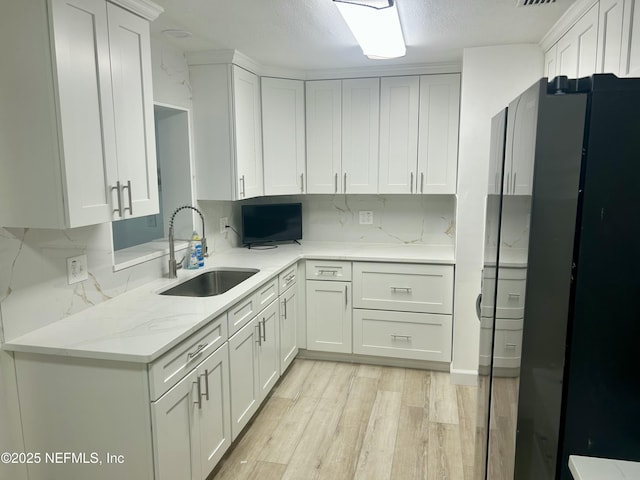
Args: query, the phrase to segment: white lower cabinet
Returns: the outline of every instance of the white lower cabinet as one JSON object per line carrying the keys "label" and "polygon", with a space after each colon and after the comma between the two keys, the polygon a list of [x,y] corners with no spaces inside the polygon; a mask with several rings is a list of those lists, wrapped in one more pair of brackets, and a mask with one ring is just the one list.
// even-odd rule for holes
{"label": "white lower cabinet", "polygon": [[156,480],[187,479],[198,480],[206,478],[227,449],[231,445],[229,376],[228,369],[228,345],[225,343],[158,400],[152,403],[152,423]]}
{"label": "white lower cabinet", "polygon": [[298,352],[297,333],[297,327],[298,317],[297,312],[298,306],[297,285],[294,284],[280,296],[280,348],[279,346],[280,357],[279,361],[281,374],[285,372],[289,365],[292,363]]}
{"label": "white lower cabinet", "polygon": [[231,425],[232,439],[235,440],[257,410],[261,402],[278,380],[280,374],[278,345],[279,341],[279,302],[275,301],[229,339],[231,407]]}
{"label": "white lower cabinet", "polygon": [[448,362],[451,358],[451,341],[452,319],[451,315],[446,315],[390,311],[355,309],[353,315],[353,353],[361,354],[410,359]]}
{"label": "white lower cabinet", "polygon": [[351,289],[351,282],[329,281],[307,280],[306,285],[307,319],[307,349],[313,350],[342,353],[352,353],[352,324]]}

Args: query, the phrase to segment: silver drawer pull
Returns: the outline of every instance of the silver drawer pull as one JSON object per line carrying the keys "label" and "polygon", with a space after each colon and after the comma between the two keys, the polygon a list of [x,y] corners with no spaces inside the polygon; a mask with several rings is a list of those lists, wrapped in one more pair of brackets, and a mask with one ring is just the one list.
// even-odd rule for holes
{"label": "silver drawer pull", "polygon": [[508,295],[508,299],[509,298],[519,299],[521,295],[516,293],[509,293]]}
{"label": "silver drawer pull", "polygon": [[411,340],[412,336],[410,335],[391,334],[390,335],[393,341],[394,340],[400,338],[404,339],[408,341]]}
{"label": "silver drawer pull", "polygon": [[112,213],[116,213],[116,211],[121,219],[124,215],[124,211],[123,206],[121,182],[117,180],[116,185],[117,186],[111,187],[111,191],[116,190],[117,196],[117,198],[118,208],[114,209]]}
{"label": "silver drawer pull", "polygon": [[331,270],[323,269],[319,269],[318,272],[319,275],[326,275],[324,274],[335,276],[337,275],[337,270]]}
{"label": "silver drawer pull", "polygon": [[197,400],[194,401],[195,404],[197,404],[199,409],[203,408],[202,407],[202,398],[201,400],[202,394],[201,381],[201,377],[197,377],[197,381],[192,382],[197,385]]}
{"label": "silver drawer pull", "polygon": [[407,293],[411,293],[412,292],[412,288],[410,287],[396,287],[392,286],[390,287],[393,292],[403,291]]}
{"label": "silver drawer pull", "polygon": [[286,276],[284,280],[285,280],[285,283],[289,283],[290,282],[294,279],[295,279],[295,274],[291,274],[291,275]]}
{"label": "silver drawer pull", "polygon": [[204,395],[206,400],[209,401],[209,388],[208,373],[208,369],[205,369],[205,373],[202,375],[200,376],[204,377],[205,383],[205,393],[202,395]]}
{"label": "silver drawer pull", "polygon": [[202,353],[202,352],[207,346],[207,344],[199,344],[197,348],[194,352],[190,352],[188,355],[188,359],[191,360]]}
{"label": "silver drawer pull", "polygon": [[123,208],[124,211],[129,210],[130,215],[133,215],[132,202],[132,195],[131,182],[129,179],[126,186],[122,186],[122,190],[127,189],[128,193],[128,195],[129,207]]}
{"label": "silver drawer pull", "polygon": [[519,345],[512,343],[506,343],[505,346],[507,348],[515,348]]}

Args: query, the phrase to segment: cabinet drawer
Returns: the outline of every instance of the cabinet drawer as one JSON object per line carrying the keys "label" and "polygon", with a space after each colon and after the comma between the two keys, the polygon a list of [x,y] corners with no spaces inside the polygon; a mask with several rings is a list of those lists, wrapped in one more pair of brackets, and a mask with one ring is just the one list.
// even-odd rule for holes
{"label": "cabinet drawer", "polygon": [[256,313],[259,312],[273,302],[278,296],[278,278],[274,278],[260,287],[253,293],[256,297]]}
{"label": "cabinet drawer", "polygon": [[306,278],[310,280],[323,280],[346,281],[350,281],[352,277],[351,262],[335,261],[307,260],[306,265]]}
{"label": "cabinet drawer", "polygon": [[228,333],[230,338],[245,325],[259,312],[258,301],[258,292],[256,291],[246,297],[237,303],[231,308],[228,311]]}
{"label": "cabinet drawer", "polygon": [[353,282],[354,308],[363,308],[427,313],[452,314],[453,300],[453,266],[441,265],[393,264],[358,262],[353,265],[354,278]]}
{"label": "cabinet drawer", "polygon": [[517,368],[520,366],[520,362],[522,342],[522,330],[510,330],[496,329],[494,340],[494,367],[513,368]]}
{"label": "cabinet drawer", "polygon": [[279,274],[278,280],[279,286],[279,294],[281,294],[296,282],[297,270],[297,264],[294,264]]}
{"label": "cabinet drawer", "polygon": [[150,386],[150,394],[152,402],[157,399],[174,385],[200,361],[215,350],[227,340],[227,314],[225,313],[166,353],[149,365],[148,369]]}
{"label": "cabinet drawer", "polygon": [[[526,281],[526,269],[520,268],[501,268],[499,274],[496,316],[498,318],[523,318],[524,312]],[[495,270],[486,274],[483,280],[483,292],[493,292],[495,288]],[[484,316],[492,316],[493,300],[488,294],[483,313]]]}
{"label": "cabinet drawer", "polygon": [[353,353],[400,358],[435,361],[450,362],[451,358],[452,321],[451,315],[365,310],[355,309],[354,313],[353,336]]}

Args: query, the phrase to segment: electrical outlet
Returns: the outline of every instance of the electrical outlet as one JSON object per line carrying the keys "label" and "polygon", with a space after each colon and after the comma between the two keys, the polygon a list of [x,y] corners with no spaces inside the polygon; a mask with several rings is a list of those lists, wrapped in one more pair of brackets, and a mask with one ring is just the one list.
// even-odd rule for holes
{"label": "electrical outlet", "polygon": [[373,212],[371,211],[359,211],[359,223],[363,225],[369,225],[373,224]]}
{"label": "electrical outlet", "polygon": [[73,257],[67,258],[67,265],[68,283],[69,285],[77,283],[84,280],[88,280],[87,257],[85,254]]}
{"label": "electrical outlet", "polygon": [[222,233],[226,232],[227,227],[228,223],[228,217],[222,217],[224,218],[220,218],[220,233]]}

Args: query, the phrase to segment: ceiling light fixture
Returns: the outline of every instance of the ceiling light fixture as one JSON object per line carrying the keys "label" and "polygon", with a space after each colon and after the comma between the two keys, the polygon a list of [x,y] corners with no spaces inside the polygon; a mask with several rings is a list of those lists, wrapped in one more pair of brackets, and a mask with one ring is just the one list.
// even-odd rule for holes
{"label": "ceiling light fixture", "polygon": [[407,54],[395,0],[333,0],[335,4],[366,56],[371,59],[387,59],[401,57]]}

